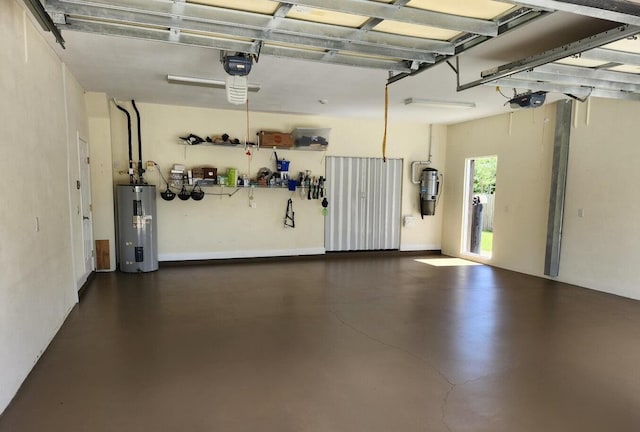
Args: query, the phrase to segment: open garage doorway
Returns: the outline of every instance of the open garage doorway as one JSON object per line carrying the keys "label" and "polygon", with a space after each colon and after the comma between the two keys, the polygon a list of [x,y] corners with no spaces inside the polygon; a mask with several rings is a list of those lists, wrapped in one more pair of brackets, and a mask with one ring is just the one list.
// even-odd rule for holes
{"label": "open garage doorway", "polygon": [[493,250],[493,238],[494,234],[493,225],[496,188],[497,156],[485,156],[487,157],[471,158],[466,160],[465,181],[465,199],[463,221],[463,236],[462,253],[480,256],[484,258],[491,258]]}

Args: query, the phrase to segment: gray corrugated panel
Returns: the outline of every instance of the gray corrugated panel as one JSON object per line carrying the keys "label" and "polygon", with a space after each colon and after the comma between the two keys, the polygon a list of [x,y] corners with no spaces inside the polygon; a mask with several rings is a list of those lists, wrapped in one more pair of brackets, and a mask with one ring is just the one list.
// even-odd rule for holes
{"label": "gray corrugated panel", "polygon": [[388,159],[386,163],[376,158],[327,157],[327,188],[331,205],[326,219],[325,236],[325,247],[327,251],[398,249],[400,240],[399,232],[401,192],[402,159]]}

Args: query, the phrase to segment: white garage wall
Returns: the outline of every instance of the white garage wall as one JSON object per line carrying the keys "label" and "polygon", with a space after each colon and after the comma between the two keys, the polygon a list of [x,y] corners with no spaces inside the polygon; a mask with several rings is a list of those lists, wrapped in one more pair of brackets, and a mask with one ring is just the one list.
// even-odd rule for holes
{"label": "white garage wall", "polygon": [[[640,275],[637,270],[640,259],[640,125],[638,121],[640,114],[640,104],[636,102],[599,99],[590,100],[589,111],[586,104],[579,104],[574,128],[571,133],[567,186],[560,271],[560,279],[571,283],[640,300]],[[583,209],[583,217],[578,217],[578,209]]]}
{"label": "white garage wall", "polygon": [[111,127],[109,103],[104,93],[87,92],[85,96],[90,133],[89,137],[90,141],[91,177],[93,215],[93,232],[95,240],[109,240],[110,270],[115,270],[116,266],[114,213],[113,174],[111,150]]}
{"label": "white garage wall", "polygon": [[[559,280],[585,287],[633,298],[640,299],[640,278],[636,265],[640,260],[640,217],[640,201],[638,197],[640,148],[638,144],[640,105],[636,102],[593,99],[588,103],[574,103],[575,114],[571,135]],[[450,126],[447,154],[446,217],[443,229],[443,253],[460,257],[460,243],[464,163],[466,158],[490,155],[498,155],[498,166],[493,259],[484,261],[497,266],[543,277],[545,244],[555,116],[555,106],[546,106],[540,109],[514,112],[509,135],[509,114]],[[578,216],[580,208],[584,216]]]}
{"label": "white garage wall", "polygon": [[[315,254],[324,252],[324,222],[319,201],[302,199],[297,191],[294,195],[296,229],[284,229],[283,222],[287,199],[292,195],[286,190],[256,189],[254,193],[257,209],[249,208],[248,190],[242,190],[231,198],[206,196],[203,201],[158,201],[159,249],[160,260],[204,259],[234,257]],[[143,159],[157,161],[166,176],[174,162],[193,167],[208,164],[224,171],[229,167],[237,167],[240,173],[248,172],[248,161],[242,149],[213,146],[183,146],[178,138],[191,132],[201,136],[226,133],[243,141],[246,129],[245,112],[138,103],[142,119]],[[328,155],[371,157],[381,157],[382,121],[278,114],[251,113],[251,135],[260,130],[290,131],[296,127],[331,127]],[[426,159],[430,128],[425,124],[395,122],[389,128],[388,157],[404,158],[403,215],[418,215],[418,187],[410,183],[410,161]],[[442,215],[441,211],[437,216],[418,221],[415,226],[401,230],[401,248],[410,250],[439,249]],[[126,120],[124,114],[111,105],[111,127],[113,163],[117,166],[114,177],[116,183],[127,183],[127,176],[118,174],[127,167]],[[315,176],[324,175],[324,152],[278,150],[278,155],[291,161],[290,169],[293,174],[309,168]],[[446,127],[434,127],[434,166],[443,168]],[[252,177],[260,167],[274,168],[273,150],[263,149],[254,153],[251,163]],[[133,116],[134,159],[137,159],[135,116],[130,104],[123,102]],[[157,172],[150,172],[146,178],[151,184],[162,185]],[[210,192],[220,192],[220,188],[206,188]]]}
{"label": "white garage wall", "polygon": [[[35,29],[22,4],[11,0],[0,0],[0,131],[0,152],[7,192],[0,207],[0,258],[2,273],[0,280],[0,413],[5,408],[77,300],[71,230],[78,226],[71,214],[78,192],[69,188],[71,182],[75,182],[73,166],[77,167],[76,133],[86,130],[81,91],[75,80]],[[75,238],[79,238],[81,232],[75,232]]]}
{"label": "white garage wall", "polygon": [[451,126],[448,130],[447,159],[446,163],[447,179],[445,186],[445,220],[443,228],[443,253],[453,256],[461,256],[462,213],[464,192],[464,172],[466,159],[494,155],[498,157],[494,227],[493,255],[490,260],[477,259],[500,267],[531,274],[539,275],[543,273],[548,212],[548,204],[555,124],[555,105],[546,105],[534,110],[524,110]]}

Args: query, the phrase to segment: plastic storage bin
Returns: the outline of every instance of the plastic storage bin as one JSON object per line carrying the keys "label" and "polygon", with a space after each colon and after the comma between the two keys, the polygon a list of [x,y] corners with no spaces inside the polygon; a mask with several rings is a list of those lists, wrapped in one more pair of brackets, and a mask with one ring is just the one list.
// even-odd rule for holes
{"label": "plastic storage bin", "polygon": [[307,147],[312,148],[326,148],[329,143],[329,136],[331,129],[329,128],[297,128],[293,130],[292,135],[294,142],[294,147],[303,148]]}

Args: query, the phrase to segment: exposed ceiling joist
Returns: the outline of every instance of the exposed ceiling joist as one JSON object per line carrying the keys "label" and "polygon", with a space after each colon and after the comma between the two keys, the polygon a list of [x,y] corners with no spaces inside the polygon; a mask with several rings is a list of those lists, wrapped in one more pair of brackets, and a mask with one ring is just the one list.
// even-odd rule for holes
{"label": "exposed ceiling joist", "polygon": [[[169,29],[159,29],[110,24],[68,18],[67,21],[69,25],[68,29],[77,31],[104,35],[119,36],[141,39],[175,43],[204,47],[227,51],[245,52],[251,54],[258,54],[257,48],[249,41],[244,41],[217,39],[184,33],[180,33],[177,39],[173,39]],[[380,60],[371,58],[340,55],[336,55],[324,62],[330,63],[386,70],[394,70],[400,72],[406,72],[410,70],[404,62]],[[313,61],[323,61],[324,52],[320,51],[297,50],[293,48],[270,46],[263,46],[261,50],[262,54]]]}
{"label": "exposed ceiling joist", "polygon": [[578,56],[585,59],[602,61],[610,63],[627,64],[629,65],[640,66],[640,54],[615,50],[602,48],[597,48],[582,53]]}
{"label": "exposed ceiling joist", "polygon": [[[547,11],[535,10],[524,7],[508,12],[499,17],[494,21],[498,24],[498,36],[506,33],[522,25],[535,20],[547,14]],[[481,44],[492,38],[475,34],[465,34],[455,40],[455,54],[460,54],[465,51]],[[433,66],[432,64],[421,64],[417,70],[413,70],[409,72],[396,74],[389,78],[386,83],[390,84],[399,81],[405,78],[419,74],[427,70]],[[437,56],[435,64],[445,61],[451,57],[446,56]]]}
{"label": "exposed ceiling joist", "polygon": [[429,26],[446,29],[489,36],[497,36],[498,26],[495,22],[491,21],[420,9],[365,0],[287,0],[287,3],[306,6],[381,19],[413,24]]}
{"label": "exposed ceiling joist", "polygon": [[[353,40],[361,40],[371,30],[377,25],[383,21],[383,19],[377,18],[370,18],[362,24],[353,35]],[[407,4],[411,0],[393,0],[392,4],[397,7],[401,7]],[[335,55],[336,51],[332,50],[325,53],[325,58],[329,59],[328,58]],[[346,41],[342,43],[344,49],[348,49],[350,43]],[[294,5],[288,4],[292,7]]]}
{"label": "exposed ceiling joist", "polygon": [[540,91],[553,92],[570,95],[581,98],[592,96],[613,99],[622,99],[640,101],[640,94],[622,91],[616,91],[593,88],[585,86],[573,86],[544,82],[533,81],[511,78],[503,78],[490,83],[482,84],[503,87],[510,87],[518,89],[525,89],[533,91]]}
{"label": "exposed ceiling joist", "polygon": [[511,0],[512,3],[534,8],[540,8],[544,10],[553,10],[560,11],[602,19],[636,26],[640,26],[640,4],[632,1],[624,0],[517,0],[515,1]]}
{"label": "exposed ceiling joist", "polygon": [[522,80],[543,82],[566,85],[590,87],[600,89],[633,92],[640,92],[640,84],[636,84],[624,82],[616,82],[591,78],[585,77],[580,75],[569,75],[542,71],[537,67],[534,71],[524,72],[514,75],[510,78]]}
{"label": "exposed ceiling joist", "polygon": [[[331,39],[324,39],[256,29],[237,27],[216,23],[207,23],[184,18],[180,20],[170,17],[142,13],[117,10],[108,10],[98,7],[73,4],[66,8],[66,13],[75,18],[87,18],[131,25],[149,26],[212,34],[221,37],[235,36],[239,38],[264,41],[326,49],[343,49],[343,42]],[[402,59],[433,63],[435,58],[433,53],[421,51],[354,42],[349,44],[349,51],[367,55]]]}
{"label": "exposed ceiling joist", "polygon": [[469,83],[458,86],[458,91],[460,91],[498,80],[522,72],[592,49],[636,34],[640,31],[640,27],[628,25],[624,25],[598,34],[539,54],[486,71],[482,72],[480,79]]}
{"label": "exposed ceiling joist", "polygon": [[636,74],[605,70],[606,69],[596,69],[558,64],[548,64],[535,69],[536,72],[542,72],[546,73],[571,76],[579,78],[585,78],[603,81],[609,81],[615,83],[630,83],[640,85],[640,75]]}
{"label": "exposed ceiling joist", "polygon": [[[350,41],[356,29],[326,24],[276,17],[256,13],[185,3],[180,18],[185,20],[210,24],[216,24],[228,28],[229,34],[234,35],[235,29],[250,29],[310,38],[340,41]],[[108,19],[111,12],[134,13],[162,16],[176,19],[176,14],[172,7],[173,2],[160,0],[59,0],[49,0],[46,8],[58,12],[83,14],[83,7],[94,7],[104,10],[102,16]],[[368,32],[363,36],[359,37],[355,44],[382,47],[387,47],[391,46],[408,50],[423,51],[442,54],[453,54],[455,45],[446,41],[432,40],[408,36],[379,32]]]}

